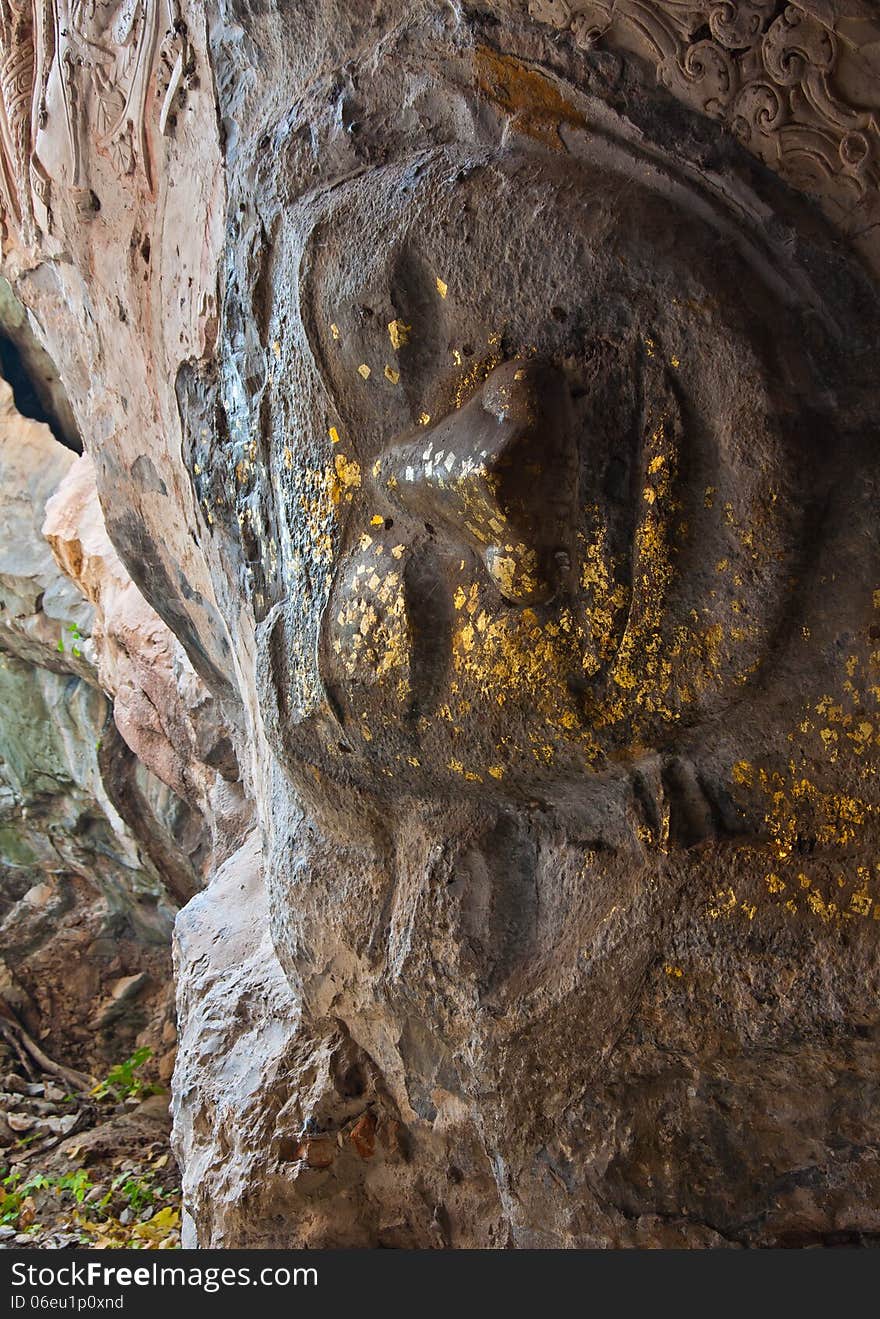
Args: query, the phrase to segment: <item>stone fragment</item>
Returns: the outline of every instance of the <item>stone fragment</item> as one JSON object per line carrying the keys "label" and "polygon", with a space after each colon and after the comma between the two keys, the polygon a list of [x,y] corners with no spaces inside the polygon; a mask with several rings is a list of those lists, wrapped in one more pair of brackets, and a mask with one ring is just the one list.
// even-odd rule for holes
{"label": "stone fragment", "polygon": [[32,1131],[37,1125],[37,1119],[29,1115],[22,1112],[10,1112],[6,1114],[6,1123],[14,1133],[21,1135]]}

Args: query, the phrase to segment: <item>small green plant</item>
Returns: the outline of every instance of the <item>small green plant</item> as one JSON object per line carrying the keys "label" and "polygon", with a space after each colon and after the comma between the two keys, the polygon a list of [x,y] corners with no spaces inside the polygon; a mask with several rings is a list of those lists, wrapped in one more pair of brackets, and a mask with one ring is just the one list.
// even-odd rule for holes
{"label": "small green plant", "polygon": [[[33,1218],[33,1202],[29,1199],[33,1191],[52,1187],[52,1180],[43,1174],[38,1174],[22,1184],[22,1174],[20,1170],[15,1169],[0,1182],[0,1225],[10,1225],[20,1229],[30,1226]],[[26,1219],[21,1211],[30,1209],[29,1214]]]}
{"label": "small green plant", "polygon": [[14,1170],[0,1182],[0,1225],[11,1225],[17,1227],[19,1214],[27,1193],[26,1188],[20,1186],[22,1172]]}
{"label": "small green plant", "polygon": [[[76,623],[71,623],[67,628],[68,633],[72,636],[72,644],[71,649],[72,655],[76,658],[80,658],[82,653],[79,644],[84,639]],[[61,653],[65,652],[64,640],[62,636],[57,643],[57,650]]]}
{"label": "small green plant", "polygon": [[50,1188],[53,1184],[53,1179],[42,1173],[38,1173],[34,1177],[30,1178],[22,1189],[22,1194],[28,1194],[33,1191],[46,1188]]}
{"label": "small green plant", "polygon": [[[54,1176],[38,1173],[22,1183],[20,1170],[13,1170],[0,1184],[0,1225],[11,1225],[19,1229],[33,1227],[34,1205],[31,1197],[34,1191],[47,1190],[60,1197],[69,1196],[78,1206],[82,1206],[93,1186],[86,1169],[80,1168],[58,1176]],[[99,1209],[110,1197],[109,1192]]]}
{"label": "small green plant", "polygon": [[93,1187],[87,1171],[83,1167],[64,1174],[54,1181],[54,1185],[60,1193],[68,1193],[78,1205],[82,1204]]}
{"label": "small green plant", "polygon": [[[173,1190],[166,1190],[157,1179],[157,1169],[165,1166],[167,1155],[153,1167],[118,1173],[100,1199],[88,1199],[95,1188],[85,1168],[76,1168],[59,1175],[37,1173],[24,1181],[22,1172],[16,1168],[0,1181],[0,1224],[13,1226],[18,1233],[40,1233],[47,1223],[38,1221],[38,1216],[57,1214],[60,1204],[53,1210],[45,1198],[33,1199],[34,1192],[47,1192],[59,1202],[74,1202],[65,1222],[77,1226],[81,1244],[112,1248],[149,1249],[179,1246],[180,1215]],[[137,1220],[123,1225],[116,1216],[121,1198]]]}
{"label": "small green plant", "polygon": [[115,1178],[111,1186],[111,1192],[120,1190],[132,1212],[139,1215],[145,1208],[153,1206],[158,1199],[164,1198],[165,1192],[154,1180],[152,1173],[148,1171],[142,1174],[132,1173],[122,1173]]}
{"label": "small green plant", "polygon": [[15,1143],[16,1150],[25,1148],[43,1138],[43,1132],[38,1130],[22,1136],[17,1139]]}
{"label": "small green plant", "polygon": [[116,1103],[128,1098],[140,1098],[156,1093],[161,1093],[160,1087],[145,1081],[135,1073],[152,1057],[152,1050],[145,1046],[138,1049],[125,1061],[111,1068],[106,1077],[92,1089],[91,1094],[98,1099],[111,1099]]}

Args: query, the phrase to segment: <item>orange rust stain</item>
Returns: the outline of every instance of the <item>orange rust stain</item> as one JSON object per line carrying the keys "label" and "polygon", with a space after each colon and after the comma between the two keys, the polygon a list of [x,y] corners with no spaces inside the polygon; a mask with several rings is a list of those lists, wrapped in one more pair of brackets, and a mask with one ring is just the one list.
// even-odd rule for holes
{"label": "orange rust stain", "polygon": [[375,1151],[376,1120],[372,1113],[366,1112],[358,1121],[350,1134],[350,1141],[361,1158],[368,1159],[372,1157]]}
{"label": "orange rust stain", "polygon": [[555,150],[560,150],[564,147],[559,134],[561,124],[585,128],[585,119],[561,94],[549,79],[514,58],[501,55],[486,47],[479,47],[476,58],[478,91],[509,116],[514,129],[532,137]]}

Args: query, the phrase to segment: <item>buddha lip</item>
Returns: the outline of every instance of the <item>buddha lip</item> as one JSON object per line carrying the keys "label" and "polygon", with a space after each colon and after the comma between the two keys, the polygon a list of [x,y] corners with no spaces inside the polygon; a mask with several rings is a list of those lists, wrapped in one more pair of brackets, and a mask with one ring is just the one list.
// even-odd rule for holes
{"label": "buddha lip", "polygon": [[[578,509],[582,460],[569,377],[553,363],[537,358],[510,360],[495,368],[470,400],[429,427],[415,429],[384,450],[364,482],[373,499],[392,508],[405,545],[395,565],[375,558],[383,537],[354,522],[350,533],[352,548],[340,570],[328,612],[322,648],[329,665],[326,686],[337,725],[349,726],[350,698],[343,693],[351,680],[360,686],[373,662],[379,677],[388,671],[391,657],[406,668],[411,689],[404,718],[430,712],[439,700],[453,651],[453,583],[447,579],[443,561],[460,558],[463,550],[476,556],[506,607],[549,606],[576,593]],[[400,590],[399,611],[388,595]],[[380,655],[374,640],[384,636]]]}

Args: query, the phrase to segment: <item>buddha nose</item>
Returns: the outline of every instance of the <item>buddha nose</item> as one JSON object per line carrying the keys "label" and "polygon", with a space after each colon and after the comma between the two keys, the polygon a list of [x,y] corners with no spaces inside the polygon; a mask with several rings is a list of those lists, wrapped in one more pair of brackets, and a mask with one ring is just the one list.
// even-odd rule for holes
{"label": "buddha nose", "polygon": [[578,491],[578,462],[569,389],[562,371],[541,359],[513,360],[495,368],[468,404],[388,448],[380,460],[375,481],[389,500],[407,513],[431,524],[449,542],[468,545],[480,558],[504,599],[519,606],[546,602],[564,588],[570,573]]}

